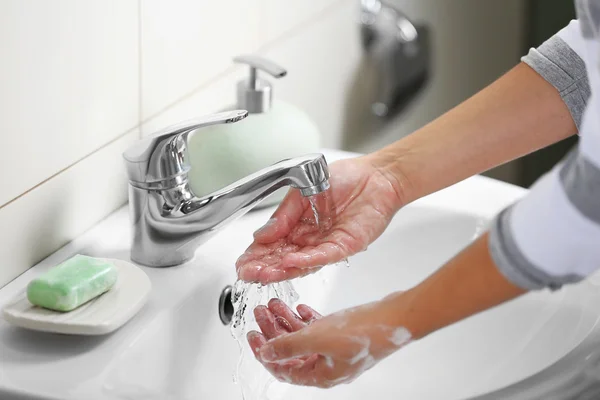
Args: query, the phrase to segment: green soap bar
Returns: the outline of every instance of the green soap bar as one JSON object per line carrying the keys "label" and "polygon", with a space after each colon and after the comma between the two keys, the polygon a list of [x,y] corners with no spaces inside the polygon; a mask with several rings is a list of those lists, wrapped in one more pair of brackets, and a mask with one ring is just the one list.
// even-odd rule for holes
{"label": "green soap bar", "polygon": [[32,304],[57,311],[70,311],[109,290],[116,283],[118,274],[117,268],[110,262],[82,255],[75,256],[52,268],[46,273],[30,282],[27,288],[27,297]]}

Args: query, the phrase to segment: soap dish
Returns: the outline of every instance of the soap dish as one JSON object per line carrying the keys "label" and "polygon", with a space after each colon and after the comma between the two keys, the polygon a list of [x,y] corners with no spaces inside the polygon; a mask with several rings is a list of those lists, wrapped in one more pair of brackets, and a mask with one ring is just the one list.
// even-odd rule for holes
{"label": "soap dish", "polygon": [[122,260],[112,259],[105,259],[115,265],[118,270],[118,280],[112,289],[70,312],[61,312],[45,309],[31,304],[27,299],[25,290],[3,308],[4,320],[17,326],[33,330],[57,333],[79,335],[101,335],[110,333],[122,326],[138,312],[146,302],[151,288],[151,282],[145,272],[133,264]]}

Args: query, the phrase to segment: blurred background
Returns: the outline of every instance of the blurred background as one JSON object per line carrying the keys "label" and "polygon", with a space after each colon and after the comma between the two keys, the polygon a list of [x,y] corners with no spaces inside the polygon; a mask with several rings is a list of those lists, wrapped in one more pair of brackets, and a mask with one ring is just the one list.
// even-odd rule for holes
{"label": "blurred background", "polygon": [[[574,2],[567,0],[519,0],[491,1],[487,0],[431,1],[411,1],[393,0],[388,3],[405,13],[416,25],[421,24],[428,28],[431,38],[428,44],[431,48],[429,77],[422,87],[413,92],[407,91],[410,98],[404,108],[384,119],[374,117],[364,103],[368,97],[362,93],[349,96],[348,103],[363,103],[346,116],[349,123],[343,130],[343,146],[351,150],[366,152],[374,150],[395,140],[400,136],[408,134],[464,100],[493,81],[517,63],[522,55],[526,54],[530,48],[538,46],[575,18]],[[529,186],[563,157],[577,139],[571,138],[553,146],[487,172],[485,175],[525,187]],[[394,70],[399,74],[412,66],[405,60],[400,61]],[[349,115],[354,114],[359,116],[351,123]]]}
{"label": "blurred background", "polygon": [[[127,202],[127,186],[120,154],[134,141],[169,124],[219,110],[236,102],[236,82],[247,77],[247,68],[231,63],[235,55],[252,53],[265,57],[288,69],[288,76],[273,82],[275,98],[286,101],[306,113],[319,130],[324,147],[369,152],[409,134],[478,91],[519,62],[520,57],[564,26],[574,15],[572,0],[394,0],[381,3],[375,0],[81,0],[0,0],[0,133],[4,143],[0,166],[0,255],[11,265],[0,270],[0,286]],[[571,140],[487,173],[492,177],[528,187],[539,175],[550,168],[572,144]],[[398,22],[391,29],[389,19]]]}

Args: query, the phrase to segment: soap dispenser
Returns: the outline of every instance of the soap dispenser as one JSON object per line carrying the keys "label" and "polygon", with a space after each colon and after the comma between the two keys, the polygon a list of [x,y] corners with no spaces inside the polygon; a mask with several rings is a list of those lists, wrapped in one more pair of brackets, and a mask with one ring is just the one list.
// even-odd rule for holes
{"label": "soap dispenser", "polygon": [[[237,84],[237,104],[226,109],[245,109],[250,113],[247,118],[235,124],[214,125],[203,129],[201,133],[192,136],[188,145],[191,167],[189,178],[192,191],[198,196],[202,196],[224,187],[252,173],[281,160],[320,151],[320,137],[318,129],[305,112],[294,106],[280,100],[273,100],[273,88],[270,82],[259,78],[259,71],[265,72],[275,78],[281,78],[287,75],[286,70],[268,60],[257,56],[247,55],[234,58],[234,62],[249,65],[249,78],[241,81]],[[286,193],[284,188],[263,201],[263,205],[272,205],[280,201]]]}

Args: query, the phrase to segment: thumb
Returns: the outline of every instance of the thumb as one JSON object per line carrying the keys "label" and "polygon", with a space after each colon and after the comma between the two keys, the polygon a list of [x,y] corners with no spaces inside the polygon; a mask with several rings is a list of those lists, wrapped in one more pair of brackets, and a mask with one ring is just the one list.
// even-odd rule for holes
{"label": "thumb", "polygon": [[313,354],[314,352],[312,346],[310,337],[303,332],[297,332],[283,335],[271,340],[264,344],[260,350],[260,357],[263,361],[268,362],[285,361],[290,359]]}
{"label": "thumb", "polygon": [[257,243],[268,244],[287,236],[298,222],[305,211],[306,205],[299,190],[295,189],[291,189],[286,196],[270,219],[267,224],[254,233],[254,239]]}

